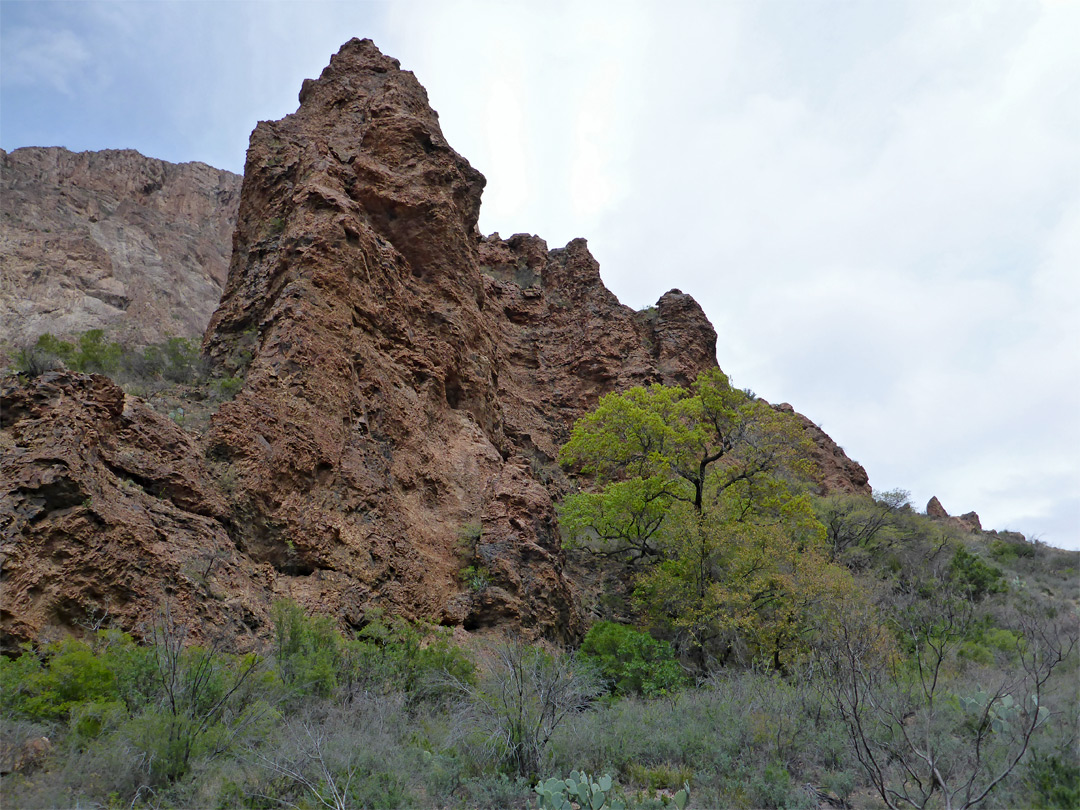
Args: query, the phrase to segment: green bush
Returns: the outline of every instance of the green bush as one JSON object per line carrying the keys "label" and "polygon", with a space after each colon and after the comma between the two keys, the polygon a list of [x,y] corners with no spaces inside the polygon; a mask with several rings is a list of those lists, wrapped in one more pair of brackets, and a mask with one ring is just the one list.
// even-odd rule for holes
{"label": "green bush", "polygon": [[670,644],[628,626],[610,622],[598,622],[592,626],[586,635],[581,648],[582,655],[593,662],[610,684],[612,691],[622,695],[635,694],[652,697],[670,694],[686,685],[687,679]]}
{"label": "green bush", "polygon": [[461,571],[461,577],[462,581],[471,592],[478,593],[484,591],[490,584],[490,575],[486,567],[482,566],[469,565]]}
{"label": "green bush", "polygon": [[1007,589],[1000,569],[984,562],[977,556],[970,553],[963,548],[958,548],[950,565],[948,577],[953,584],[969,594],[974,600],[980,600],[989,594],[1002,593]]}
{"label": "green bush", "polygon": [[411,624],[401,619],[386,620],[378,618],[360,630],[356,639],[348,641],[344,648],[346,680],[351,687],[377,691],[402,691],[416,699],[423,697],[441,698],[453,691],[452,682],[475,683],[475,666],[471,658],[449,638],[449,631],[443,628]]}
{"label": "green bush", "polygon": [[792,802],[791,791],[791,778],[787,769],[781,763],[772,763],[766,766],[762,774],[752,780],[751,787],[753,806],[757,808],[785,808],[798,806],[796,802]]}
{"label": "green bush", "polygon": [[275,659],[282,681],[298,699],[309,696],[330,697],[342,689],[347,695],[359,691],[399,691],[418,696],[445,692],[450,688],[442,681],[446,674],[460,681],[473,682],[474,666],[470,658],[448,638],[448,632],[439,628],[420,629],[402,620],[383,621],[380,617],[368,624],[352,639],[344,639],[328,617],[308,617],[296,603],[284,600],[274,604],[272,614],[275,630]]}
{"label": "green bush", "polygon": [[274,626],[275,660],[282,682],[299,696],[329,697],[337,689],[340,677],[342,640],[331,619],[327,617],[308,617],[296,603],[281,599],[272,606],[271,616]]}
{"label": "green bush", "polygon": [[[159,344],[153,344],[140,348],[128,348],[117,342],[106,340],[103,329],[92,329],[78,335],[73,342],[62,340],[49,333],[42,334],[33,346],[22,349],[16,356],[16,367],[18,371],[34,376],[52,368],[64,367],[77,372],[102,374],[140,380],[161,378],[176,383],[195,383],[205,377],[205,365],[198,340],[172,337]],[[235,394],[236,384],[229,377],[218,387],[223,399]]]}
{"label": "green bush", "polygon": [[1023,774],[1024,785],[1030,790],[1031,806],[1035,808],[1049,808],[1069,810],[1080,807],[1080,761],[1066,757],[1036,755],[1029,760]]}
{"label": "green bush", "polygon": [[41,334],[33,346],[22,349],[16,356],[16,366],[19,371],[34,376],[46,370],[62,366],[78,372],[112,374],[118,370],[124,350],[118,343],[105,341],[103,329],[93,329],[80,334],[75,343],[59,339],[49,333]]}
{"label": "green bush", "polygon": [[1032,558],[1036,556],[1037,549],[1034,543],[1023,540],[996,539],[991,541],[989,547],[990,555],[995,561],[1003,563],[1011,562],[1019,558]]}
{"label": "green bush", "polygon": [[[129,636],[113,631],[102,631],[94,638],[94,648],[80,640],[68,639],[45,646],[38,654],[27,648],[18,658],[0,657],[0,707],[6,715],[31,720],[68,720],[85,705],[96,706],[93,710],[88,708],[83,713],[103,712],[115,702],[123,706],[141,705],[152,688],[150,682],[152,665],[147,650],[136,646]],[[89,728],[90,720],[85,720],[83,728]]]}
{"label": "green bush", "polygon": [[216,389],[218,398],[224,401],[230,400],[236,396],[243,384],[243,377],[228,376],[215,381],[214,385]]}

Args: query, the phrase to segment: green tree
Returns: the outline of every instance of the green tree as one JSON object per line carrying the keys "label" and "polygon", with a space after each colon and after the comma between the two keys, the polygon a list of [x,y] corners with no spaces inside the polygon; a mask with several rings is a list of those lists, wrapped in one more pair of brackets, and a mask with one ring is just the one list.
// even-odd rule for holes
{"label": "green tree", "polygon": [[123,352],[122,346],[115,342],[106,342],[102,329],[93,329],[80,334],[78,341],[78,352],[75,356],[71,367],[75,370],[90,373],[112,374],[118,369]]}
{"label": "green tree", "polygon": [[741,645],[749,656],[768,655],[776,666],[804,630],[806,613],[851,587],[849,576],[824,558],[824,529],[815,516],[804,486],[814,473],[804,432],[796,420],[748,393],[734,388],[720,370],[705,371],[689,388],[655,385],[605,396],[594,412],[579,420],[560,454],[560,462],[592,479],[590,488],[567,497],[560,514],[566,543],[627,561],[636,569],[636,603],[658,628],[671,634],[683,645],[697,650],[703,664],[708,653],[725,657]]}

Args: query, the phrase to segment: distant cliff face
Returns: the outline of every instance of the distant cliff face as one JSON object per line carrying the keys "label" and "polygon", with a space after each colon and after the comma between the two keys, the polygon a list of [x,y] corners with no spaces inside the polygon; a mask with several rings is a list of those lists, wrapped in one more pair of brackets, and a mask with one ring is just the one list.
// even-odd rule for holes
{"label": "distant cliff face", "polygon": [[[555,503],[569,485],[554,459],[575,421],[608,392],[651,382],[687,383],[716,363],[716,334],[694,299],[674,289],[643,313],[622,306],[605,287],[583,239],[551,251],[538,236],[482,237],[476,229],[484,178],[447,144],[421,84],[368,41],[351,40],[316,80],[305,82],[296,114],[257,125],[248,154],[228,280],[203,345],[217,369],[247,368],[243,389],[217,412],[205,437],[193,440],[100,377],[55,374],[4,389],[2,422],[7,490],[0,498],[7,578],[2,619],[7,643],[108,610],[124,626],[135,626],[165,597],[184,620],[237,641],[266,633],[267,607],[284,595],[358,626],[377,608],[474,630],[496,625],[568,640],[584,629],[579,597],[560,550]],[[471,588],[460,577],[467,565],[484,574]],[[847,459],[833,444],[826,454]],[[865,472],[850,488],[865,488]]]}
{"label": "distant cliff face", "polygon": [[159,342],[168,336],[200,337],[218,301],[227,273],[241,177],[199,163],[173,164],[143,156],[131,150],[75,153],[61,148],[24,148],[0,154],[0,261],[4,267],[0,291],[0,341],[18,347],[45,332],[66,335],[102,327],[134,343]]}

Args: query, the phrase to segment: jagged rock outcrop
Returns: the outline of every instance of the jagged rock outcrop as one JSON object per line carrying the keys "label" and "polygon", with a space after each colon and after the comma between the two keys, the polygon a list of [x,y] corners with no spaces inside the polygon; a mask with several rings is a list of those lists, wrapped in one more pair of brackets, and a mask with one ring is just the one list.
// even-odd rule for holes
{"label": "jagged rock outcrop", "polygon": [[927,504],[926,511],[928,517],[947,522],[966,532],[981,532],[982,528],[980,519],[977,513],[972,511],[959,516],[950,516],[937,497],[933,496]]}
{"label": "jagged rock outcrop", "polygon": [[[551,251],[538,236],[481,237],[476,227],[484,178],[447,144],[421,84],[367,40],[351,40],[316,80],[305,81],[296,114],[257,125],[249,147],[228,282],[205,337],[204,350],[217,370],[246,369],[243,389],[219,410],[199,442],[99,378],[52,374],[4,392],[5,501],[5,582],[3,625],[6,645],[109,608],[127,627],[147,619],[166,596],[184,622],[201,622],[205,633],[266,634],[266,608],[279,595],[360,626],[374,607],[472,629],[503,625],[555,639],[570,639],[582,630],[581,610],[560,550],[554,502],[568,486],[554,459],[574,422],[608,392],[650,382],[686,383],[716,364],[716,333],[694,299],[674,289],[642,313],[623,307],[604,285],[584,239]],[[818,431],[813,437],[834,464],[829,486],[859,490],[866,474]],[[459,576],[466,564],[485,570],[487,585],[470,591]],[[208,574],[186,573],[192,559],[213,561]],[[212,586],[222,600],[199,599]],[[56,422],[55,452],[47,431]]]}
{"label": "jagged rock outcrop", "polygon": [[[604,392],[638,381],[687,379],[715,360],[715,337],[709,326],[705,346],[679,357],[680,316],[701,309],[682,301],[659,308],[671,338],[644,324],[607,291],[583,240],[551,252],[535,237],[481,240],[476,227],[484,178],[446,143],[420,83],[367,41],[354,40],[343,47],[317,81],[305,83],[298,112],[278,122],[261,122],[251,139],[229,283],[207,335],[207,354],[227,367],[253,330],[257,341],[243,391],[215,417],[208,440],[211,454],[233,465],[239,507],[251,515],[237,539],[244,551],[293,578],[292,592],[358,621],[370,604],[389,604],[399,611],[472,627],[506,622],[567,638],[579,630],[572,589],[562,573],[553,500],[536,471],[552,462],[558,443],[574,420]],[[461,528],[475,522],[483,527],[472,556],[490,572],[492,585],[479,595],[461,593]],[[354,586],[309,586],[314,571],[335,571]],[[660,371],[654,351],[661,351],[670,372]]]}
{"label": "jagged rock outcrop", "polygon": [[947,512],[942,505],[937,497],[933,496],[927,504],[926,511],[927,516],[936,519],[945,519],[949,517]]}
{"label": "jagged rock outcrop", "polygon": [[174,164],[146,157],[131,150],[74,153],[59,147],[28,147],[0,153],[0,258],[4,281],[0,288],[0,343],[16,347],[31,342],[44,331],[64,336],[101,327],[134,344],[158,343],[168,336],[200,337],[217,303],[227,275],[241,177],[200,163]]}
{"label": "jagged rock outcrop", "polygon": [[46,638],[64,629],[84,629],[102,623],[145,633],[165,602],[192,627],[195,638],[223,636],[241,647],[254,628],[266,625],[265,571],[239,555],[228,533],[229,512],[219,484],[193,437],[103,377],[52,371],[24,385],[8,377],[0,391],[0,627],[5,649],[22,640]]}

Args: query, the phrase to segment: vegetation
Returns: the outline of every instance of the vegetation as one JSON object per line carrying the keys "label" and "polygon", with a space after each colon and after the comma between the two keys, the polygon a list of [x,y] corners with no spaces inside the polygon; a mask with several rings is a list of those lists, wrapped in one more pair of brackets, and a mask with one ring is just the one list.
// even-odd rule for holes
{"label": "vegetation", "polygon": [[18,350],[12,359],[15,371],[25,376],[36,377],[50,371],[62,369],[109,376],[130,394],[145,398],[152,407],[184,426],[198,428],[204,424],[216,404],[233,398],[242,387],[244,370],[251,357],[248,353],[244,362],[232,363],[235,368],[231,375],[210,377],[198,340],[172,337],[160,343],[143,346],[129,346],[107,339],[103,329],[93,329],[80,334],[70,342],[45,333],[32,345]]}
{"label": "vegetation", "polygon": [[651,698],[673,694],[689,682],[670,644],[630,627],[602,620],[593,625],[587,633],[580,649],[581,654],[595,665],[608,684],[611,691],[622,696],[634,694]]}
{"label": "vegetation", "polygon": [[77,372],[117,375],[123,378],[159,378],[178,383],[191,382],[204,376],[205,372],[197,341],[175,337],[170,338],[163,343],[137,348],[128,348],[115,341],[107,341],[102,329],[92,329],[80,334],[74,342],[64,341],[48,333],[42,334],[33,346],[22,349],[16,355],[16,370],[33,377],[47,370],[64,367]]}
{"label": "vegetation", "polygon": [[[641,616],[655,636],[652,646],[668,641],[699,679],[738,665],[756,665],[815,686],[820,704],[847,739],[848,764],[886,807],[967,807],[989,803],[1027,762],[1038,762],[1043,774],[1077,758],[1071,731],[1040,755],[1039,736],[1050,729],[1054,713],[1045,703],[1051,682],[1060,690],[1062,667],[1075,673],[1077,630],[1073,560],[1012,534],[988,543],[913,511],[906,493],[814,495],[810,468],[795,425],[714,370],[687,388],[654,386],[606,396],[594,412],[578,422],[559,459],[586,484],[563,503],[562,524],[567,547],[604,558],[632,582],[629,605],[616,612]],[[670,661],[628,627],[601,621],[590,630],[581,652],[592,655],[619,694],[667,694],[637,672],[656,677]],[[1024,576],[1007,574],[1009,563],[1042,580],[1039,597]],[[1058,706],[1075,718],[1075,691],[1067,688]],[[790,769],[772,767],[768,779],[781,784]],[[1040,787],[1037,801],[1054,801]],[[1044,783],[1029,772],[1027,786]]]}
{"label": "vegetation", "polygon": [[580,420],[559,457],[563,464],[593,478],[594,485],[565,499],[561,521],[569,544],[628,565],[635,584],[634,603],[679,652],[694,651],[702,668],[711,659],[721,663],[744,662],[766,655],[778,669],[788,665],[801,652],[813,614],[840,605],[853,590],[848,572],[827,559],[824,528],[816,518],[807,485],[813,472],[802,431],[790,416],[731,386],[722,371],[704,372],[690,389],[657,385],[605,396],[593,413]]}
{"label": "vegetation", "polygon": [[[812,808],[827,806],[930,808],[1080,807],[1076,553],[1056,550],[1012,534],[970,534],[914,511],[905,492],[818,496],[797,429],[784,417],[714,372],[687,389],[655,387],[607,397],[574,431],[561,459],[584,485],[563,504],[563,530],[572,554],[598,558],[631,584],[597,603],[624,621],[596,620],[577,651],[491,638],[460,648],[446,630],[373,613],[347,633],[330,617],[309,615],[288,600],[272,606],[273,634],[263,649],[241,655],[192,638],[164,612],[139,642],[110,628],[0,657],[0,739],[14,746],[48,736],[52,751],[0,778],[4,807],[78,807]],[[470,523],[458,538],[463,586],[482,590],[481,526]]]}

